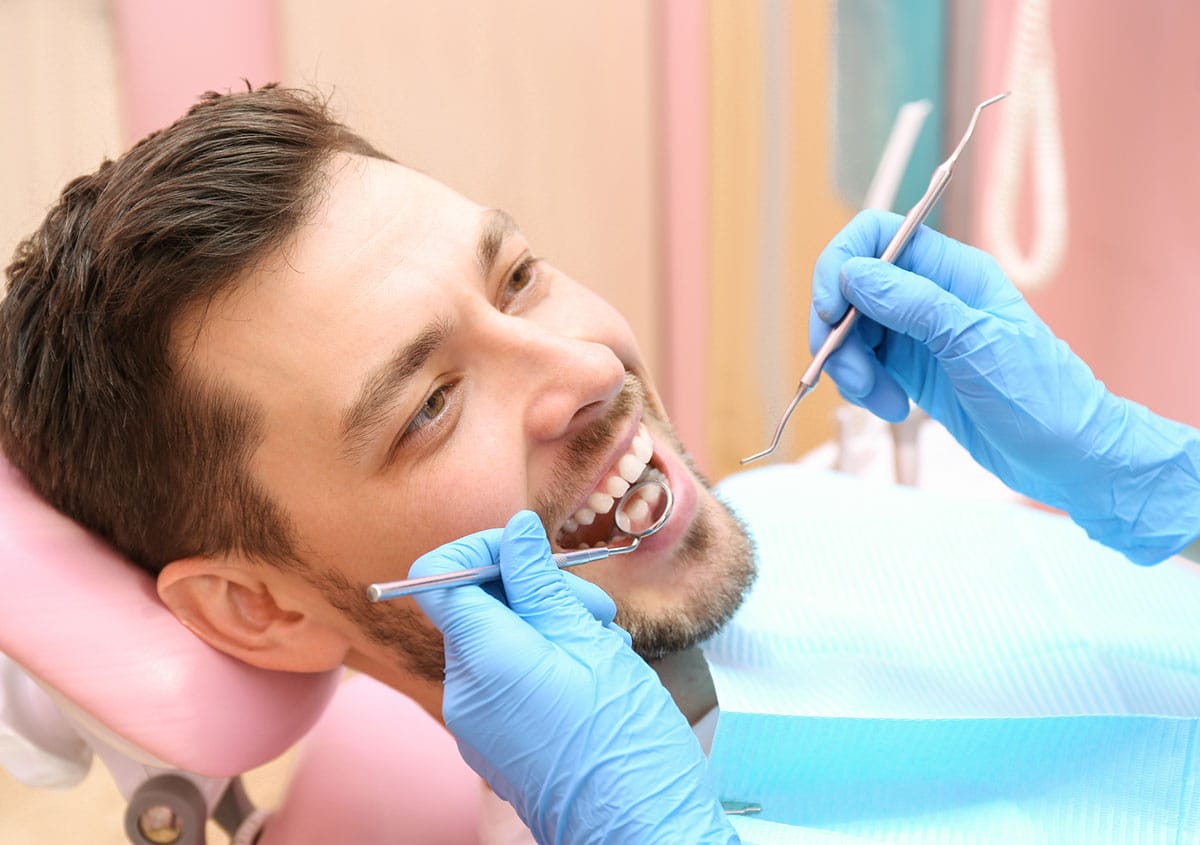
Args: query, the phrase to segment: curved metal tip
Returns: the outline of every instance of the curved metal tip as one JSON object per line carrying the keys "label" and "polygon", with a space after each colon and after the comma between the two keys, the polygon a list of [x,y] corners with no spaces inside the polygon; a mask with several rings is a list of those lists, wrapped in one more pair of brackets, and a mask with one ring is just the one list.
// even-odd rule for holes
{"label": "curved metal tip", "polygon": [[740,465],[745,465],[768,456],[778,448],[784,430],[790,418],[800,401],[812,388],[802,381],[795,395],[777,425],[770,444],[765,450],[740,460]]}
{"label": "curved metal tip", "polygon": [[379,584],[371,584],[367,590],[367,597],[372,602],[377,602],[381,601],[382,595],[382,591]]}
{"label": "curved metal tip", "polygon": [[1012,91],[1006,91],[987,99],[980,103],[975,108],[968,126],[964,134],[953,152],[946,162],[951,164],[956,161],[958,157],[972,136],[979,117],[983,109],[1009,96]]}
{"label": "curved metal tip", "polygon": [[761,459],[768,456],[774,452],[777,447],[777,442],[773,441],[768,448],[752,455],[743,458],[739,460],[739,465],[743,466]]}

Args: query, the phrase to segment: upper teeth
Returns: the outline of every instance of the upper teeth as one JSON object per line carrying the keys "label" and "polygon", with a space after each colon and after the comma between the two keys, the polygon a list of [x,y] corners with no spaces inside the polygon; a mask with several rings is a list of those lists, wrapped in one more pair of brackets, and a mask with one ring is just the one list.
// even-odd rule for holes
{"label": "upper teeth", "polygon": [[652,441],[644,424],[639,424],[639,428],[633,439],[629,449],[617,462],[612,473],[606,476],[588,498],[586,504],[575,512],[564,524],[562,530],[567,533],[575,531],[580,525],[591,525],[598,514],[606,514],[611,511],[615,503],[643,473],[653,453]]}

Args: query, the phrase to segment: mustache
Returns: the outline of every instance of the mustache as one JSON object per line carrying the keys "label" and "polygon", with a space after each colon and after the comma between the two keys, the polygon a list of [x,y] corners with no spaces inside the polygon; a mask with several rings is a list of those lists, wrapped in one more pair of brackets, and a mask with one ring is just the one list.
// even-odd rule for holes
{"label": "mustache", "polygon": [[636,409],[645,405],[645,388],[640,379],[627,372],[621,389],[602,418],[590,427],[574,437],[552,469],[546,487],[533,498],[533,507],[548,534],[572,514],[574,505],[582,491],[581,480],[595,477],[610,457],[618,431],[623,429]]}

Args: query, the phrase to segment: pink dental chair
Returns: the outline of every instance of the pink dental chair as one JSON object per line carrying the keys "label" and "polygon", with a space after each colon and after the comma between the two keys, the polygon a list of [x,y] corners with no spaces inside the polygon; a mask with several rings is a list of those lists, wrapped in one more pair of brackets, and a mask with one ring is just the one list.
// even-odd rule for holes
{"label": "pink dental chair", "polygon": [[[0,703],[0,718],[29,760],[38,756],[86,771],[93,753],[106,764],[126,801],[125,833],[135,845],[203,845],[206,821],[212,817],[240,845],[299,845],[353,842],[475,843],[481,782],[461,760],[451,736],[412,701],[362,675],[343,682],[340,671],[310,676],[259,670],[217,652],[192,635],[159,603],[152,579],[37,497],[10,464],[0,455]],[[241,784],[240,774],[277,757],[303,737],[286,796],[272,813],[253,808]]]}

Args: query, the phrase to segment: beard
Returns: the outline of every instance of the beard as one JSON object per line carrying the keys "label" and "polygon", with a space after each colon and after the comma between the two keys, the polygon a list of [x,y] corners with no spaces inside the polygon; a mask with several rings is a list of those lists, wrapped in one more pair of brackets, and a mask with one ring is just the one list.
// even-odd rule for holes
{"label": "beard", "polygon": [[[688,591],[674,608],[666,609],[616,599],[619,608],[614,621],[630,633],[634,650],[645,660],[654,661],[694,647],[710,638],[726,625],[743,602],[757,575],[756,558],[752,542],[741,521],[718,500],[712,520],[706,521],[703,514],[698,516],[682,542],[676,563],[684,573],[715,561],[720,567],[720,577],[709,577],[688,586]],[[727,540],[718,547],[713,541],[712,521],[725,520],[734,530],[724,532]]]}
{"label": "beard", "polygon": [[325,569],[317,571],[309,571],[305,576],[324,596],[327,601],[362,632],[367,639],[383,647],[398,659],[401,666],[407,673],[427,682],[441,684],[444,679],[444,645],[442,636],[423,614],[404,605],[386,602],[373,602],[368,598],[365,586],[353,584],[338,570]]}
{"label": "beard", "polygon": [[[728,507],[709,494],[703,500],[678,550],[675,563],[680,575],[678,582],[681,594],[670,608],[641,604],[628,597],[612,596],[618,607],[615,622],[631,634],[634,650],[648,662],[695,647],[721,629],[741,605],[757,574],[754,546],[743,523]],[[438,685],[444,680],[444,645],[441,635],[421,613],[403,605],[370,602],[364,585],[354,585],[338,570],[328,569],[307,572],[309,581],[371,641],[390,651],[409,674]],[[646,407],[644,386],[635,376],[627,373],[625,385],[603,420],[575,437],[534,506],[548,532],[564,520],[579,492],[579,478],[595,474],[597,463],[610,455],[615,434],[636,407]],[[656,436],[667,438],[697,484],[707,491],[711,486],[696,467],[671,425],[647,407],[647,414],[656,421]]]}
{"label": "beard", "polygon": [[[667,656],[693,648],[716,634],[732,617],[743,602],[757,576],[756,551],[748,530],[740,518],[721,501],[710,495],[702,504],[677,553],[675,563],[682,575],[678,583],[687,590],[672,609],[644,605],[614,596],[618,607],[615,622],[631,634],[634,651],[647,661],[657,661]],[[706,492],[712,486],[698,469],[671,426],[663,421],[662,428],[689,471]],[[691,578],[691,573],[704,573],[703,577]]]}

